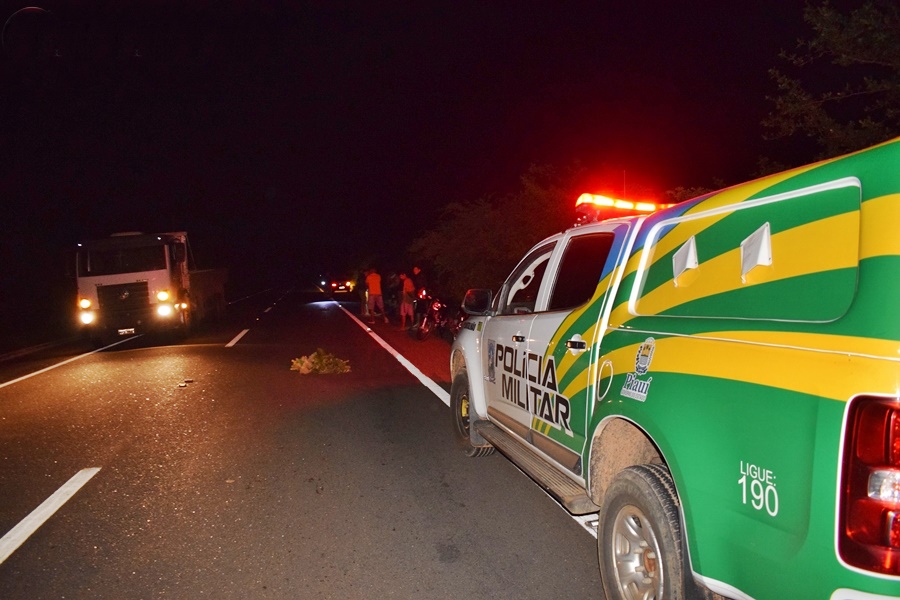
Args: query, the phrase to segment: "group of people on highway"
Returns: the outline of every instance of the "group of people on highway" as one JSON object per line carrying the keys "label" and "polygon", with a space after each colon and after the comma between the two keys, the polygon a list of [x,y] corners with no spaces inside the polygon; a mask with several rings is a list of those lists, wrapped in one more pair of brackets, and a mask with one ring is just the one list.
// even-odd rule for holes
{"label": "group of people on highway", "polygon": [[[419,295],[424,295],[426,284],[426,280],[423,270],[418,266],[414,266],[410,277],[404,272],[399,273],[396,285],[391,285],[395,290],[401,329],[405,330],[416,327],[423,311],[421,305],[416,300]],[[364,289],[359,290],[362,301],[362,313],[370,324],[374,324],[376,317],[383,318],[385,324],[390,322],[385,306],[382,278],[375,267],[364,270]]]}

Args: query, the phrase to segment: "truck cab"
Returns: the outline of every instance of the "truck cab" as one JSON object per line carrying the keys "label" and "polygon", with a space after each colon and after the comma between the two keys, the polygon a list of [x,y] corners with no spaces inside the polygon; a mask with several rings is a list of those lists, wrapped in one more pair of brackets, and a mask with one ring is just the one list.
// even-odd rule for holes
{"label": "truck cab", "polygon": [[77,319],[85,333],[96,341],[157,330],[187,331],[194,321],[210,309],[224,310],[224,272],[210,283],[210,271],[197,271],[189,268],[187,238],[185,231],[156,234],[126,233],[115,234],[107,238],[79,243],[75,253],[75,273],[77,285]]}

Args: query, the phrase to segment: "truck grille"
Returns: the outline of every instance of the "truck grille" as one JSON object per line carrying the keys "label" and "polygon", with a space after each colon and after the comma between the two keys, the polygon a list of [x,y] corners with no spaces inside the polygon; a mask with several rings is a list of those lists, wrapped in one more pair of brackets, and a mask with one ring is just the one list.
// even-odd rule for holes
{"label": "truck grille", "polygon": [[122,284],[97,286],[99,306],[102,312],[115,313],[146,310],[149,305],[149,294],[148,285],[146,281]]}

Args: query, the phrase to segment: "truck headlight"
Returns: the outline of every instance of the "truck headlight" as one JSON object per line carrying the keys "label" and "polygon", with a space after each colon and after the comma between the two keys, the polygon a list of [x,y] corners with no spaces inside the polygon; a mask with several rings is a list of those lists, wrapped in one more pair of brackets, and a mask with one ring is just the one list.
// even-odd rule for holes
{"label": "truck headlight", "polygon": [[92,311],[82,311],[79,315],[79,319],[84,325],[91,324],[95,319],[95,313]]}
{"label": "truck headlight", "polygon": [[157,306],[157,311],[158,315],[165,317],[171,316],[173,313],[173,307],[168,304],[161,304]]}
{"label": "truck headlight", "polygon": [[91,300],[87,298],[81,298],[78,300],[78,304],[79,308],[86,310],[90,308],[92,304]]}
{"label": "truck headlight", "polygon": [[170,296],[169,292],[167,290],[163,290],[158,292],[157,293],[157,299],[162,302],[164,302],[168,300]]}

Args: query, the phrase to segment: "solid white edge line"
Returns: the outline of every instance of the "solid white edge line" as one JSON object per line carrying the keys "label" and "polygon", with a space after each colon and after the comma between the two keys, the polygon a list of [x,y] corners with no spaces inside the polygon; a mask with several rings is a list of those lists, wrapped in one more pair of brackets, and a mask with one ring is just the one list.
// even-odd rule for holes
{"label": "solid white edge line", "polygon": [[381,346],[388,352],[426,387],[436,395],[443,403],[449,407],[450,403],[450,398],[449,393],[424,374],[414,365],[379,336],[366,324],[338,303],[334,303],[365,331]]}
{"label": "solid white edge line", "polygon": [[229,342],[224,346],[226,347],[232,347],[245,335],[249,332],[249,329],[244,329],[236,336]]}
{"label": "solid white edge line", "polygon": [[0,565],[14,552],[42,525],[98,472],[101,468],[86,468],[77,473],[4,536],[0,540]]}
{"label": "solid white edge line", "polygon": [[0,384],[0,388],[2,388],[30,378],[75,361],[90,355],[126,342],[141,336],[140,333],[139,335],[127,338],[109,345],[74,357],[20,377]]}

